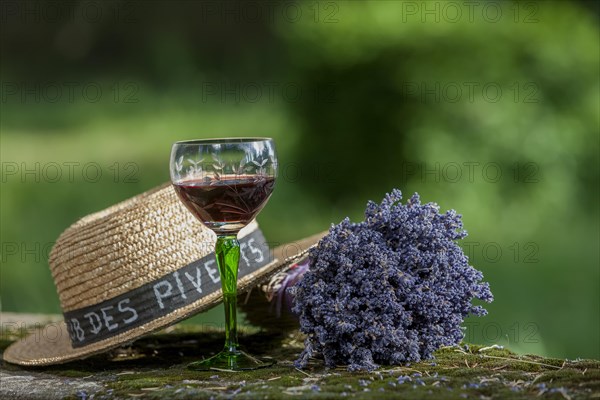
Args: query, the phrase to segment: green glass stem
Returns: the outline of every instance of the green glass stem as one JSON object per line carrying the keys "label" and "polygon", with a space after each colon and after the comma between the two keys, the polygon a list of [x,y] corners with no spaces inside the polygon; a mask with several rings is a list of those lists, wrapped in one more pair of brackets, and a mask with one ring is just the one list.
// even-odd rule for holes
{"label": "green glass stem", "polygon": [[250,370],[267,367],[274,364],[274,360],[254,357],[240,350],[238,342],[237,331],[237,280],[240,251],[240,246],[236,235],[218,235],[215,250],[222,288],[225,313],[225,342],[223,350],[211,358],[188,364],[189,369],[202,371],[209,370],[223,370],[227,371],[244,370]]}
{"label": "green glass stem", "polygon": [[223,236],[218,236],[215,248],[216,257],[220,275],[224,302],[225,316],[225,340],[224,351],[232,353],[237,353],[239,349],[237,334],[237,280],[240,251],[240,245],[235,235],[225,235]]}

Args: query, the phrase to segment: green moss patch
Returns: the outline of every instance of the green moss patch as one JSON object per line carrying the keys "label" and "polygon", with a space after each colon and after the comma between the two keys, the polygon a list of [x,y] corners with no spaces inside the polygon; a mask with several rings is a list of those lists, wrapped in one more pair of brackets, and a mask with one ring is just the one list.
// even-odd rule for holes
{"label": "green moss patch", "polygon": [[208,357],[219,351],[222,345],[223,332],[184,325],[141,339],[130,345],[87,359],[67,364],[42,368],[22,368],[4,363],[3,371],[12,374],[41,374],[63,380],[99,383],[103,389],[96,392],[76,391],[70,398],[82,400],[94,394],[94,399],[183,399],[212,398],[219,399],[280,398],[286,396],[311,399],[358,398],[379,399],[393,398],[426,399],[464,398],[565,399],[589,398],[600,391],[600,360],[562,360],[545,358],[533,355],[518,355],[505,348],[468,345],[443,348],[436,352],[435,359],[404,366],[385,366],[374,372],[349,373],[344,367],[333,369],[324,368],[321,360],[313,359],[306,370],[298,370],[293,365],[293,360],[302,349],[297,334],[293,335],[248,331],[240,340],[258,356],[271,356],[279,361],[274,367],[253,371],[232,372],[214,371],[201,372],[188,370],[186,366],[189,362]]}

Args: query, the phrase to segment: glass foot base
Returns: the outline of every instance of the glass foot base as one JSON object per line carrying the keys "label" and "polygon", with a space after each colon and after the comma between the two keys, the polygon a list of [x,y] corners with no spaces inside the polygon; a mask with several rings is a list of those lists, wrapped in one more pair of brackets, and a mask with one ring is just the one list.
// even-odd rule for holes
{"label": "glass foot base", "polygon": [[191,370],[202,371],[214,370],[219,371],[228,371],[251,370],[268,367],[274,365],[276,361],[272,359],[258,358],[250,355],[242,351],[238,351],[232,352],[228,350],[224,350],[212,357],[202,361],[192,362],[186,367]]}

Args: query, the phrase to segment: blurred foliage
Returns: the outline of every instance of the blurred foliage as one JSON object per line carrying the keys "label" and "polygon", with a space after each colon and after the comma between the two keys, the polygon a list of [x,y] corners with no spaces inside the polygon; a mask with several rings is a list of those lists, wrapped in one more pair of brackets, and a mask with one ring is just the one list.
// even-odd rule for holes
{"label": "blurred foliage", "polygon": [[[466,322],[468,342],[509,344],[515,350],[559,357],[600,357],[600,337],[599,213],[599,41],[598,10],[583,2],[481,2],[470,20],[467,8],[455,22],[445,2],[429,2],[441,11],[427,15],[425,2],[290,2],[302,11],[297,19],[282,13],[282,5],[261,3],[259,19],[244,18],[242,2],[152,2],[154,3],[102,2],[105,18],[93,24],[78,17],[36,22],[32,16],[2,21],[1,156],[3,165],[0,212],[2,252],[0,283],[3,310],[31,312],[60,312],[45,255],[62,230],[81,217],[168,180],[168,156],[171,143],[185,138],[258,135],[275,137],[282,169],[274,196],[258,218],[268,239],[286,242],[322,230],[346,216],[359,220],[367,199],[380,200],[393,186],[461,212],[470,235],[464,246],[474,265],[483,271],[496,297],[487,318]],[[41,171],[48,163],[80,162],[71,180],[65,167],[56,183],[45,179]],[[64,90],[57,102],[35,97],[55,82]],[[94,103],[82,95],[81,88],[91,84],[101,87],[103,95]],[[99,164],[102,175],[96,182],[82,173],[82,167],[91,162]],[[497,22],[492,11],[481,13],[487,3],[501,10]],[[73,102],[65,93],[68,81],[76,85]],[[7,163],[20,167],[18,174],[6,174]],[[22,166],[39,172],[23,176]]]}

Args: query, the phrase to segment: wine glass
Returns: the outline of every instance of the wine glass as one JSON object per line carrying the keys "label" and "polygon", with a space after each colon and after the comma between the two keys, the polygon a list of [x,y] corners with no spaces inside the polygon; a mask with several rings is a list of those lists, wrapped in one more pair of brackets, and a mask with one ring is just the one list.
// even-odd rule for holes
{"label": "wine glass", "polygon": [[222,351],[208,359],[191,363],[188,368],[196,370],[241,370],[262,368],[274,364],[272,360],[259,359],[241,351],[238,344],[236,311],[237,301],[237,278],[240,247],[237,237],[239,231],[254,219],[267,202],[273,190],[277,171],[277,162],[273,140],[269,138],[225,138],[175,142],[172,148],[170,160],[170,172],[171,180],[180,199],[190,212],[207,227],[215,232],[217,236],[215,252],[221,280],[225,313],[225,345]]}

